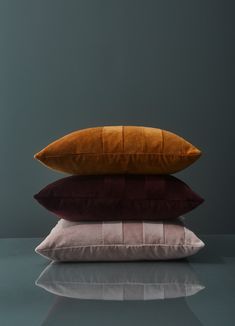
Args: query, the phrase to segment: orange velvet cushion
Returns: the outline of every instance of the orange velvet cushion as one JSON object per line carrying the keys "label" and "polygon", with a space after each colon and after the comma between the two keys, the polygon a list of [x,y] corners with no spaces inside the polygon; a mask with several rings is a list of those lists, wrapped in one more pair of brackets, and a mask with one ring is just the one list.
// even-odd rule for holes
{"label": "orange velvet cushion", "polygon": [[132,126],[107,126],[103,127],[88,128],[71,133],[55,141],[36,154],[35,157],[48,167],[66,173],[83,175],[96,174],[168,174],[177,172],[187,167],[200,157],[201,153],[197,148],[182,138],[170,132],[156,128]]}

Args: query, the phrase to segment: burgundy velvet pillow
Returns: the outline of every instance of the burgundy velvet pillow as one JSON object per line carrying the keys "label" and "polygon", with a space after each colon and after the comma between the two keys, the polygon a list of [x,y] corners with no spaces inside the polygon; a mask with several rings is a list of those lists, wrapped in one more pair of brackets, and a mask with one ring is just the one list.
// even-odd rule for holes
{"label": "burgundy velvet pillow", "polygon": [[176,218],[190,211],[203,202],[202,198],[190,189],[190,187],[175,177],[167,175],[99,175],[97,176],[72,176],[61,179],[48,185],[37,194],[34,197],[41,205],[59,217],[72,221],[128,220],[159,220]]}

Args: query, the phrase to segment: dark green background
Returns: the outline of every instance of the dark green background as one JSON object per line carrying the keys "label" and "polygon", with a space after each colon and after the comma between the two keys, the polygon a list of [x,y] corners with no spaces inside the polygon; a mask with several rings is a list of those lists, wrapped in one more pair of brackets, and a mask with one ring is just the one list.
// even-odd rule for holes
{"label": "dark green background", "polygon": [[32,198],[33,194],[50,182],[63,176],[44,167],[33,160],[33,154],[55,139],[77,129],[102,125],[140,125],[157,127],[172,131],[184,137],[203,150],[204,155],[196,164],[177,175],[190,185],[206,199],[205,203],[187,216],[187,224],[197,233],[235,233],[234,202],[234,143],[234,42],[235,36],[234,1],[198,0],[142,0],[82,0],[0,0],[0,146],[1,150],[0,173],[1,228],[0,237],[32,237],[45,235],[56,222],[56,218],[37,204]]}

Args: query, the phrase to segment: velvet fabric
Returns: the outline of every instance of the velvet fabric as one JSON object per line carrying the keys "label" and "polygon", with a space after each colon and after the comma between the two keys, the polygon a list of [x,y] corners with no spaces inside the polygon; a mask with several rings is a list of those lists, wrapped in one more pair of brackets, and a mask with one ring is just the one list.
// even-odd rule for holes
{"label": "velvet fabric", "polygon": [[188,212],[203,202],[202,198],[190,189],[190,187],[175,177],[167,175],[107,175],[103,176],[97,175],[95,176],[72,176],[61,179],[47,186],[34,196],[37,201],[47,209],[61,218],[73,221],[119,220],[142,220],[143,216],[147,220],[172,219]]}
{"label": "velvet fabric", "polygon": [[182,138],[170,132],[155,128],[132,126],[107,126],[103,127],[89,128],[73,132],[55,141],[36,154],[34,157],[48,167],[66,173],[83,175],[100,174],[172,174],[185,168],[199,158],[201,154],[200,150]]}
{"label": "velvet fabric", "polygon": [[72,298],[90,300],[115,300],[119,301],[132,300],[154,300],[185,297],[193,295],[205,288],[200,282],[188,262],[126,262],[104,263],[106,262],[88,263],[58,263],[52,262],[44,270],[36,281],[35,284],[49,292],[57,295]]}
{"label": "velvet fabric", "polygon": [[72,222],[61,219],[46,238],[38,245],[35,251],[46,258],[56,261],[122,261],[145,260],[163,260],[183,258],[194,254],[204,246],[204,243],[192,232],[186,228],[180,220],[176,220],[168,222],[149,222],[145,221],[125,222],[121,221],[105,222]]}

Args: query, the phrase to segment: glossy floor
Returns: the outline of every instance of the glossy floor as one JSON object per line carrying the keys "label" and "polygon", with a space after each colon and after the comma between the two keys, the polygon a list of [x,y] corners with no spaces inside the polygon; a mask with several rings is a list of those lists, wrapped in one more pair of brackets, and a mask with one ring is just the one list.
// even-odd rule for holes
{"label": "glossy floor", "polygon": [[167,262],[102,263],[52,264],[34,253],[34,247],[39,243],[41,239],[0,239],[0,325],[6,326],[21,325],[29,326],[46,325],[80,325],[84,326],[105,325],[161,325],[165,326],[172,325],[196,325],[231,326],[235,325],[235,236],[205,236],[201,239],[206,243],[206,247],[196,255],[186,260]]}

